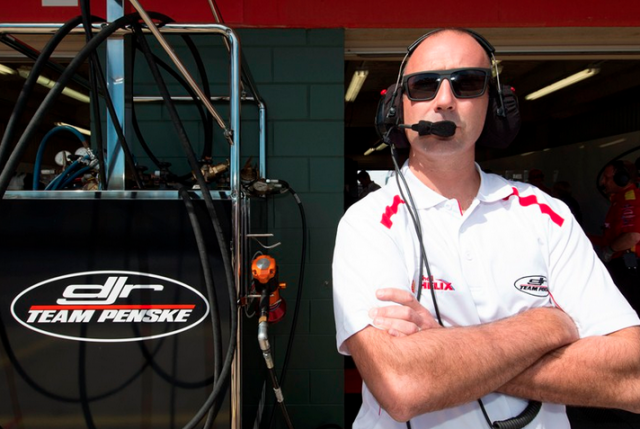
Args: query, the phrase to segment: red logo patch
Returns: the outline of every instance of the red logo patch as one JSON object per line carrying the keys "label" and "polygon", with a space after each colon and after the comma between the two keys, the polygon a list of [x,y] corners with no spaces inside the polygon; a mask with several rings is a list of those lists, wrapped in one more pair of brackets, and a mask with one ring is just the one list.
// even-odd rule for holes
{"label": "red logo patch", "polygon": [[423,289],[430,290],[432,286],[434,290],[438,290],[451,291],[455,290],[450,282],[447,282],[443,280],[439,279],[434,280],[432,276],[431,281],[428,281],[428,278],[423,276],[422,287]]}

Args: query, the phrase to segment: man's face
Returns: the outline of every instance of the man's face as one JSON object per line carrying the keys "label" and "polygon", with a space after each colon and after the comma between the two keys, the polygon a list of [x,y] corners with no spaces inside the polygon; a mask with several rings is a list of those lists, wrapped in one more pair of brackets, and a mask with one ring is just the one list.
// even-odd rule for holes
{"label": "man's face", "polygon": [[610,195],[614,193],[619,192],[622,188],[614,182],[615,169],[612,165],[608,165],[605,169],[600,179],[600,186],[602,190],[605,194]]}
{"label": "man's face", "polygon": [[[488,105],[488,91],[478,98],[459,99],[454,96],[449,79],[444,79],[434,99],[426,101],[410,101],[405,93],[403,100],[404,124],[415,124],[421,120],[435,122],[446,120],[454,122],[457,127],[454,136],[446,138],[432,136],[419,136],[415,131],[407,130],[407,136],[413,151],[448,152],[472,148],[483,129]],[[405,75],[416,72],[465,68],[490,68],[491,64],[485,51],[471,35],[450,31],[444,31],[430,36],[419,45],[410,58],[404,71]]]}

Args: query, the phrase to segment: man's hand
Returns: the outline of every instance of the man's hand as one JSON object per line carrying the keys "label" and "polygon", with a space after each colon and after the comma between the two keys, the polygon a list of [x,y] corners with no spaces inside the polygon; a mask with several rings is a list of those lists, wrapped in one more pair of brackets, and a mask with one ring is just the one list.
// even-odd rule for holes
{"label": "man's hand", "polygon": [[393,302],[399,304],[376,308],[372,308],[369,312],[369,316],[373,319],[373,325],[378,328],[385,330],[392,336],[401,337],[413,334],[422,330],[438,328],[441,327],[427,309],[422,306],[417,300],[413,294],[405,290],[393,288],[385,288],[376,291],[376,297],[382,301]]}

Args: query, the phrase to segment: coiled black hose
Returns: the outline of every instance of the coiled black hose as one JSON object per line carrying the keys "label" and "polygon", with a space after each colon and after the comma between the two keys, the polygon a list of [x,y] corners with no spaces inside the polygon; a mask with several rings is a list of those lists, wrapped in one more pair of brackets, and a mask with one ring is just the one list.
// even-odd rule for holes
{"label": "coiled black hose", "polygon": [[524,411],[517,416],[506,420],[493,422],[492,429],[521,429],[525,427],[532,422],[539,412],[541,408],[541,402],[537,401],[530,401]]}

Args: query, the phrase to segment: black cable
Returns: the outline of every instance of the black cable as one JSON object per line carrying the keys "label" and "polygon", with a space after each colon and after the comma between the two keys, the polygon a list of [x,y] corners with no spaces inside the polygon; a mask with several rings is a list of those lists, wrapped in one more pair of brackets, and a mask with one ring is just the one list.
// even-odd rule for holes
{"label": "black cable", "polygon": [[[214,379],[219,380],[220,374],[222,370],[222,344],[219,314],[211,267],[209,263],[208,254],[202,231],[197,217],[195,212],[195,208],[188,192],[183,186],[179,186],[179,192],[185,204],[193,230],[196,241],[202,268],[205,279],[205,284],[210,303],[211,311],[210,309],[214,346]],[[220,398],[216,397],[210,410],[204,428],[210,428],[220,409],[223,401]],[[229,335],[233,336],[236,334],[232,331]]]}
{"label": "black cable", "polygon": [[[131,25],[135,21],[139,19],[138,13],[123,16],[114,21],[106,26],[82,48],[70,63],[56,84],[49,92],[35,113],[19,140],[14,150],[6,162],[0,175],[0,198],[1,200],[5,193],[12,176],[28,145],[44,117],[52,106],[53,102],[60,94],[79,67],[96,48],[116,31],[121,28]],[[113,123],[118,123],[115,119]]]}
{"label": "black cable", "polygon": [[[29,386],[42,395],[61,402],[68,403],[77,403],[82,401],[82,397],[73,397],[61,395],[51,392],[35,382],[21,365],[13,350],[4,324],[0,317],[0,341],[6,350],[7,356],[12,364],[14,369]],[[125,388],[141,375],[145,368],[150,365],[147,361],[135,372],[119,386],[97,395],[86,398],[88,402],[98,401],[109,397],[117,393]],[[154,353],[154,355],[159,351],[159,346]]]}
{"label": "black cable", "polygon": [[[100,189],[106,190],[108,182],[106,172],[106,164],[104,158],[104,148],[102,135],[101,117],[99,99],[99,93],[97,81],[97,70],[102,71],[99,59],[95,52],[90,56],[89,65],[90,70],[89,77],[89,82],[91,90],[90,104],[93,115],[94,133],[97,149],[97,156],[100,174],[97,176],[99,177]],[[91,15],[90,10],[90,0],[81,0],[81,7],[82,20],[85,31],[86,39],[87,44],[92,39],[93,33],[90,20]],[[105,77],[101,75],[103,83]]]}
{"label": "black cable", "polygon": [[[390,132],[389,130],[385,137],[385,142],[390,145],[392,160],[395,168],[397,185],[402,198],[407,205],[407,209],[416,230],[417,236],[419,242],[421,255],[420,262],[420,274],[417,297],[419,303],[422,286],[422,264],[426,267],[428,279],[428,283],[437,320],[440,325],[444,326],[438,307],[434,289],[431,283],[432,277],[422,237],[422,229],[417,208],[412,197],[410,189],[403,174],[401,172],[396,159],[395,147],[389,140],[388,136]],[[492,422],[480,397],[477,401],[485,419],[490,428],[495,429],[521,429],[532,421],[540,411],[541,403],[537,401],[530,400],[525,410],[515,417],[501,421]],[[408,199],[405,197],[400,184],[400,177],[405,187],[406,187]],[[411,424],[409,419],[406,423],[408,429],[411,429]]]}
{"label": "black cable", "polygon": [[[200,187],[214,228],[224,264],[227,283],[229,290],[229,303],[231,311],[230,329],[231,333],[225,361],[220,371],[220,376],[213,388],[211,393],[196,415],[187,425],[185,429],[193,428],[214,405],[220,393],[226,389],[237,340],[236,332],[237,328],[236,293],[234,286],[233,272],[225,242],[213,202],[205,181],[199,169],[192,150],[170,98],[164,94],[165,102],[168,107],[186,153]],[[11,168],[5,168],[0,175],[0,198],[4,193],[10,179],[8,171],[12,171],[26,148],[26,143],[44,114],[48,109],[51,102],[63,89],[69,77],[98,45],[119,28],[128,25],[137,24],[139,14],[132,14],[121,18],[108,25],[81,50],[71,63],[56,85],[49,93],[29,124],[7,162]]]}
{"label": "black cable", "polygon": [[[20,42],[14,36],[7,34],[0,34],[0,41],[9,47],[21,53],[26,57],[34,61],[38,60],[41,54],[42,53],[27,45]],[[44,66],[58,75],[63,73],[65,69],[64,66],[52,60],[48,59]],[[74,76],[71,80],[85,90],[89,90],[90,86],[88,81],[80,76]],[[104,18],[99,18],[94,22],[104,22]]]}
{"label": "black cable", "polygon": [[[11,148],[17,129],[19,121],[27,107],[27,103],[37,82],[37,79],[48,62],[52,54],[63,39],[75,28],[82,23],[82,16],[77,16],[64,23],[54,34],[44,47],[35,62],[28,77],[27,78],[15,103],[14,108],[5,128],[5,131],[0,142],[0,170],[4,169],[6,163],[10,155]],[[92,17],[93,23],[100,18]],[[4,193],[0,191],[0,196]]]}
{"label": "black cable", "polygon": [[[211,100],[211,93],[208,79],[205,67],[200,54],[191,37],[187,35],[181,35],[193,57],[199,74],[203,91],[208,100]],[[213,117],[207,109],[206,114],[206,119],[203,124],[204,128],[204,142],[203,151],[201,157],[204,160],[208,159],[212,157],[213,123]]]}
{"label": "black cable", "polygon": [[[157,83],[165,104],[191,167],[195,176],[200,189],[213,225],[223,262],[229,293],[231,316],[230,338],[226,356],[219,379],[217,380],[209,397],[197,413],[184,429],[193,429],[214,404],[218,396],[226,386],[229,375],[237,341],[236,334],[238,320],[237,319],[235,282],[232,275],[233,271],[227,249],[224,245],[225,241],[208,186],[201,172],[194,152],[170,95],[155,62],[150,61],[149,65],[153,76]],[[142,37],[138,39],[144,51],[150,52],[146,39]],[[140,27],[137,23],[133,27],[135,33],[142,33]]]}
{"label": "black cable", "polygon": [[[135,102],[132,100],[131,106],[132,124],[134,132],[140,145],[155,166],[162,172],[170,173],[168,169],[169,163],[161,162],[155,155],[147,144],[145,139],[140,129],[136,113]],[[135,63],[136,51],[138,48],[138,44],[135,37],[132,40],[133,47],[131,51],[131,69],[132,79],[135,75]]]}
{"label": "black cable", "polygon": [[493,422],[491,429],[520,429],[524,427],[530,423],[536,416],[539,412],[541,408],[541,403],[537,401],[530,401],[524,411],[517,416],[506,420]]}
{"label": "black cable", "polygon": [[190,219],[197,245],[201,264],[204,277],[206,290],[209,298],[214,347],[214,377],[218,378],[222,369],[222,346],[220,320],[220,315],[217,296],[214,285],[214,280],[212,274],[212,268],[210,264],[205,241],[195,210],[193,203],[189,194],[183,186],[179,186],[179,192],[185,204]]}
{"label": "black cable", "polygon": [[[190,97],[195,101],[198,101],[198,96],[188,84],[184,78],[163,61],[155,55],[151,53],[151,57],[156,64],[166,71],[188,92]],[[159,161],[151,151],[148,146],[140,130],[139,125],[136,118],[133,122],[134,130],[142,147],[145,151],[153,163],[162,171],[167,171],[166,163]],[[202,107],[200,103],[196,103],[195,106],[200,116],[203,123],[207,123],[207,118],[205,110]],[[135,114],[135,107],[134,109],[134,116]],[[185,177],[192,177],[189,175]]]}
{"label": "black cable", "polygon": [[[136,168],[136,163],[134,159],[130,148],[121,125],[111,97],[107,89],[106,80],[102,74],[101,68],[99,72],[101,78],[100,82],[105,92],[105,101],[107,109],[109,113],[109,117],[118,137],[126,162],[132,172],[132,176],[139,190],[145,188],[141,179],[140,174]],[[102,171],[104,176],[110,176],[110,172]]]}
{"label": "black cable", "polygon": [[[422,288],[422,272],[423,264],[427,272],[427,280],[438,323],[442,326],[444,326],[439,310],[435,294],[434,288],[431,283],[433,280],[422,236],[422,229],[419,215],[407,182],[398,165],[396,157],[395,145],[391,144],[390,145],[392,159],[396,173],[396,180],[398,188],[402,198],[407,204],[407,208],[415,228],[418,239],[421,254],[420,259],[420,277],[418,280],[420,284],[416,285],[417,291],[417,300],[420,301]],[[408,199],[405,197],[399,182],[400,178],[407,191]],[[385,140],[388,140],[388,132]]]}
{"label": "black cable", "polygon": [[[301,251],[300,270],[298,282],[298,287],[296,301],[292,318],[292,326],[290,332],[282,368],[280,378],[280,384],[284,386],[290,359],[292,352],[299,312],[300,304],[302,298],[302,294],[306,261],[307,235],[307,225],[304,207],[297,193],[284,181],[279,181],[286,185],[285,187],[291,194],[295,200],[298,206],[300,214],[302,226],[302,242]],[[273,426],[275,410],[275,403],[271,410],[267,428],[271,428]]]}
{"label": "black cable", "polygon": [[[80,399],[81,406],[87,429],[96,429],[89,403],[89,399],[87,390],[86,367],[86,350],[87,344],[82,340],[79,345],[79,350],[78,379]],[[87,328],[83,323],[81,330],[82,333],[85,337]]]}

